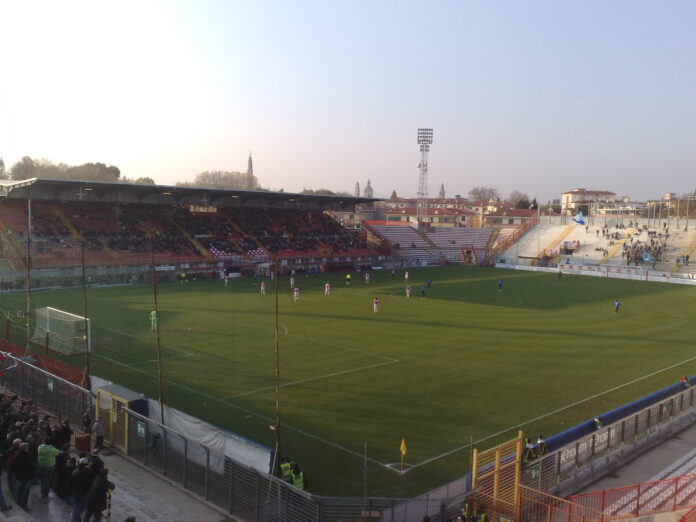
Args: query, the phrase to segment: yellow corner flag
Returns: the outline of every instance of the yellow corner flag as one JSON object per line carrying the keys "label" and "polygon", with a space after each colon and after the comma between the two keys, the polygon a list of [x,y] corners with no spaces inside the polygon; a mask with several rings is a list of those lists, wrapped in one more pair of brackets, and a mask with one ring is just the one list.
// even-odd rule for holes
{"label": "yellow corner flag", "polygon": [[403,472],[404,456],[405,456],[407,452],[407,448],[405,440],[405,437],[402,437],[402,440],[400,448],[401,456],[401,463],[400,468]]}

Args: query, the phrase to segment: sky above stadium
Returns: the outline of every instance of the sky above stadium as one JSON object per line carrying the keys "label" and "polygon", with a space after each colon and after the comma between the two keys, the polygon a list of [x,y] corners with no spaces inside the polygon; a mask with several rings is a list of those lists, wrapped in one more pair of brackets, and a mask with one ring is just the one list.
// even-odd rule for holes
{"label": "sky above stadium", "polygon": [[465,194],[475,185],[491,185],[505,194],[517,188],[544,202],[573,187],[608,190],[640,200],[696,188],[696,3],[689,1],[455,1],[450,2],[366,1],[195,1],[47,2],[0,0],[0,65],[0,153],[8,167],[25,155],[73,164],[96,161],[117,165],[129,179],[148,175],[164,185],[184,181],[205,170],[246,170],[248,151],[253,151],[255,172],[262,186],[289,191],[323,188],[353,192],[355,183],[370,180],[377,196],[415,196],[418,184],[417,127],[435,128],[430,158],[429,193],[436,196],[442,182],[448,195]]}

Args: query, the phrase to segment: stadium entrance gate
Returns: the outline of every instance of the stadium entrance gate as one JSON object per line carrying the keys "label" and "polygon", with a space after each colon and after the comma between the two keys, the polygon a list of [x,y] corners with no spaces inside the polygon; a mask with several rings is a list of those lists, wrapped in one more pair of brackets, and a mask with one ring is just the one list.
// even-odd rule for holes
{"label": "stadium entrance gate", "polygon": [[112,384],[97,389],[96,416],[101,418],[106,430],[105,439],[110,445],[115,447],[121,451],[126,452],[128,445],[128,408],[143,415],[147,416],[147,399],[143,396],[116,384]]}

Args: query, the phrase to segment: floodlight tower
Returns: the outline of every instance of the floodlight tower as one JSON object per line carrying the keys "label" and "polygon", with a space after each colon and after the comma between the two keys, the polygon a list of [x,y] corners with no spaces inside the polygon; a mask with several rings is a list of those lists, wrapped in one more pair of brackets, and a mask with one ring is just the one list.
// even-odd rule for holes
{"label": "floodlight tower", "polygon": [[417,140],[421,154],[421,159],[418,165],[419,169],[419,182],[417,196],[417,222],[419,229],[425,223],[427,212],[427,202],[428,192],[427,188],[428,168],[428,155],[430,147],[433,141],[433,129],[419,128],[417,135]]}

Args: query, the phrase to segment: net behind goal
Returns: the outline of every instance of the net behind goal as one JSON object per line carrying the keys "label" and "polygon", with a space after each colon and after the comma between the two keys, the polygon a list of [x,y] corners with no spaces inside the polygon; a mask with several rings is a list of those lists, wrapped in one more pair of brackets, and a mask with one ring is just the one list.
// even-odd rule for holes
{"label": "net behind goal", "polygon": [[49,307],[35,309],[36,316],[35,327],[32,342],[43,345],[48,344],[48,348],[68,355],[80,354],[91,350],[91,327],[89,319],[57,309]]}

